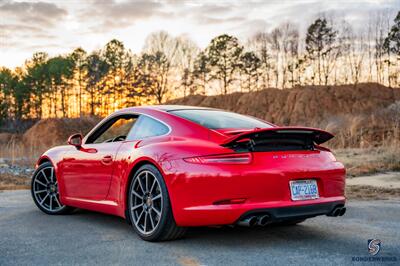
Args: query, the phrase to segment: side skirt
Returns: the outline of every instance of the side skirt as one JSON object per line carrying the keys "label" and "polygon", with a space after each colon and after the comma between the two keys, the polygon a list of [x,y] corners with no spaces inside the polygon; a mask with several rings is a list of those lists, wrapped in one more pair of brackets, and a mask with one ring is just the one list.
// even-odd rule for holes
{"label": "side skirt", "polygon": [[93,211],[109,214],[119,216],[123,218],[125,218],[125,213],[123,210],[121,213],[121,209],[117,202],[112,201],[108,200],[100,200],[100,201],[77,198],[64,197],[62,200],[63,204],[74,207]]}

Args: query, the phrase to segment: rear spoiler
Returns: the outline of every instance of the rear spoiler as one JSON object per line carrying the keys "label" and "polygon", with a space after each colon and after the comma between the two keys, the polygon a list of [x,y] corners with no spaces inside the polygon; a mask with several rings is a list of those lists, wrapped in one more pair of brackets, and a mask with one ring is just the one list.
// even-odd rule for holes
{"label": "rear spoiler", "polygon": [[252,131],[247,131],[245,132],[226,139],[220,144],[223,146],[228,146],[231,144],[239,142],[244,142],[249,140],[255,138],[259,137],[260,135],[269,136],[267,135],[276,136],[283,135],[287,137],[294,136],[292,137],[299,136],[306,136],[310,138],[316,144],[321,144],[333,138],[334,135],[326,131],[319,129],[303,127],[273,127],[271,128],[256,129]]}

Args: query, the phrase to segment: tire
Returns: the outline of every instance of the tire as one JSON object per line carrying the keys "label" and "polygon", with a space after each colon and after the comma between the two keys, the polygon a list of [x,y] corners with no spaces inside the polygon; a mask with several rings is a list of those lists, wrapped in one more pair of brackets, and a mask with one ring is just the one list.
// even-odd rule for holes
{"label": "tire", "polygon": [[74,208],[61,204],[59,197],[58,184],[53,165],[49,162],[45,162],[38,167],[35,171],[32,177],[31,188],[31,194],[34,202],[39,209],[43,212],[50,215],[58,215],[70,213]]}
{"label": "tire", "polygon": [[138,169],[131,181],[128,192],[128,208],[127,212],[131,223],[134,230],[143,240],[152,242],[172,240],[180,238],[185,234],[186,228],[177,226],[174,219],[167,189],[163,178],[161,174],[155,166],[147,164]]}

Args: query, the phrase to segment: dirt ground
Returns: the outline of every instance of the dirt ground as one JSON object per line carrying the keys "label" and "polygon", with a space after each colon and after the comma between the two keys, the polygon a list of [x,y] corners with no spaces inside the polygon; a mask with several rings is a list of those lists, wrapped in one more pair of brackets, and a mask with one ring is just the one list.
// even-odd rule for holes
{"label": "dirt ground", "polygon": [[333,150],[334,154],[338,161],[342,162],[345,165],[348,177],[353,177],[364,176],[394,171],[400,171],[400,145],[394,145],[387,146],[376,147],[366,148],[357,148],[337,149]]}
{"label": "dirt ground", "polygon": [[400,198],[400,189],[398,188],[394,189],[377,187],[362,185],[358,185],[350,186],[350,185],[346,187],[346,198],[352,200],[352,199],[363,200],[385,200],[397,198]]}
{"label": "dirt ground", "polygon": [[361,176],[353,178],[348,178],[347,181],[347,185],[359,185],[357,186],[363,185],[367,185],[375,187],[387,188],[392,189],[400,189],[400,172],[387,172],[385,173],[380,173],[369,176]]}

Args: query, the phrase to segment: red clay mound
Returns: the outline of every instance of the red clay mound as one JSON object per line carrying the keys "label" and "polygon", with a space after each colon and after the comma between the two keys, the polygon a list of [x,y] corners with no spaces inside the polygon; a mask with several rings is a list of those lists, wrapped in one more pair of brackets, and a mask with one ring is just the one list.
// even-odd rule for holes
{"label": "red clay mound", "polygon": [[99,122],[99,118],[92,118],[56,119],[43,119],[38,122],[28,130],[27,130],[23,136],[23,140],[24,144],[41,148],[42,147],[46,148],[62,144],[66,144],[68,138],[71,134],[76,133],[80,133],[85,134],[95,125]]}
{"label": "red clay mound", "polygon": [[15,134],[7,133],[0,133],[0,144],[7,144],[13,139],[14,135]]}
{"label": "red clay mound", "polygon": [[330,146],[341,147],[351,146],[355,147],[380,145],[385,141],[390,141],[394,138],[400,139],[400,110],[395,106],[400,106],[400,89],[389,88],[378,84],[360,84],[356,86],[351,85],[335,86],[307,86],[284,90],[274,89],[266,89],[261,91],[248,93],[235,93],[227,95],[211,96],[202,96],[196,95],[170,101],[168,104],[177,104],[214,107],[255,116],[279,125],[299,125],[324,128],[338,135],[330,142]]}

